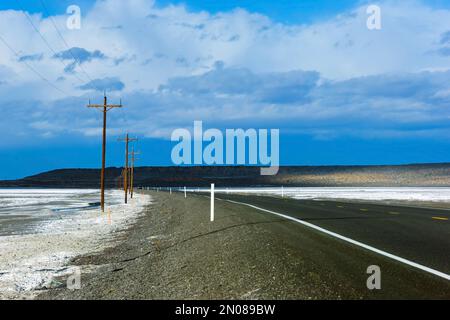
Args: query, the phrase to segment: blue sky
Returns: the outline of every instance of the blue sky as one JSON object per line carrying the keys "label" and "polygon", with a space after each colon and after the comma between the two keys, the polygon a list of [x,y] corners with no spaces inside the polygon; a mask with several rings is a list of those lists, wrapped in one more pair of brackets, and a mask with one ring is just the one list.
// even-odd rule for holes
{"label": "blue sky", "polygon": [[[74,167],[97,167],[100,162],[100,113],[85,107],[88,99],[101,103],[103,89],[107,89],[112,103],[123,99],[125,109],[110,111],[109,120],[108,166],[120,166],[123,162],[123,146],[115,140],[127,131],[142,138],[137,147],[143,152],[140,165],[171,165],[170,152],[174,144],[170,140],[171,131],[181,127],[191,128],[194,120],[202,120],[207,128],[279,128],[281,133],[280,160],[284,165],[369,164],[394,164],[450,161],[450,4],[446,1],[343,1],[283,0],[278,1],[144,0],[67,1],[42,0],[49,11],[44,11],[40,1],[17,0],[0,2],[0,35],[6,43],[0,41],[0,106],[3,116],[0,120],[0,179],[11,179],[57,168]],[[71,30],[66,27],[66,8],[74,3],[82,9],[81,29]],[[367,6],[374,3],[381,8],[382,30],[367,30]]]}
{"label": "blue sky", "polygon": [[[187,0],[183,1],[160,0],[155,3],[160,7],[171,5],[185,5],[190,11],[207,11],[213,13],[232,10],[238,7],[254,12],[258,12],[270,17],[276,21],[288,23],[306,23],[321,19],[332,17],[335,14],[354,7],[362,1],[348,0],[342,0],[338,1],[328,0],[306,0],[300,1],[286,0],[272,1],[250,0],[231,0],[227,1],[207,0]],[[50,14],[59,14],[65,11],[68,6],[74,4],[78,5],[83,11],[88,11],[94,5],[95,1],[89,0],[74,1],[70,0],[64,0],[54,1],[46,0],[44,3]],[[18,10],[22,7],[32,13],[42,13],[47,17],[47,12],[43,12],[42,5],[39,0],[7,0],[0,3],[0,10],[14,9]]]}

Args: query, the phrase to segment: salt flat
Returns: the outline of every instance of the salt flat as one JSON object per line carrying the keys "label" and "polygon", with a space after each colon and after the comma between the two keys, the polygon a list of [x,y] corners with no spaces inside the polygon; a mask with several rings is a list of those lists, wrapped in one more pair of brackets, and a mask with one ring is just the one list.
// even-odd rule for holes
{"label": "salt flat", "polygon": [[[119,204],[123,196],[123,192],[116,190],[106,192],[111,204],[106,209],[106,213],[102,214],[98,208],[75,210],[63,213],[53,212],[44,217],[40,216],[39,220],[23,234],[19,233],[0,237],[0,298],[4,299],[33,298],[36,294],[36,289],[44,289],[55,284],[54,281],[55,277],[73,273],[75,269],[70,266],[70,260],[79,255],[97,252],[115,244],[115,237],[132,225],[143,209],[151,200],[150,196],[137,194],[134,199],[130,200],[128,205]],[[24,190],[12,194],[17,197],[32,197],[25,204],[40,204],[44,207],[49,207],[48,203],[58,199],[58,208],[61,208],[61,195],[65,195],[63,203],[68,201],[66,196],[71,195],[76,198],[67,208],[73,208],[77,205],[85,205],[84,201],[79,201],[81,194],[92,194],[92,190],[62,190],[44,191],[48,195],[47,203],[43,203],[42,190]],[[15,211],[10,213],[12,214],[22,211],[14,203]],[[6,221],[0,222],[4,224],[10,222]],[[29,211],[27,215],[33,215]],[[43,212],[37,212],[39,216]]]}

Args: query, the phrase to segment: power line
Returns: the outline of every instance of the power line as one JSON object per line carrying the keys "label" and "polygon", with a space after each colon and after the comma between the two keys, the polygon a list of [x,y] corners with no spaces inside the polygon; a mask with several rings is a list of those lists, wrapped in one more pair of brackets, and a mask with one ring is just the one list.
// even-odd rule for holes
{"label": "power line", "polygon": [[[58,87],[49,80],[46,78],[39,72],[26,61],[24,60],[20,61],[22,62],[40,78],[45,82],[58,91],[64,94],[65,95],[70,95],[63,90]],[[20,56],[8,43],[0,34],[0,40],[13,54],[19,58],[20,58]]]}
{"label": "power line", "polygon": [[[31,18],[21,5],[20,0],[16,0],[17,3],[20,8],[22,13],[27,19],[33,28],[40,36],[43,41],[50,50],[54,55],[57,58],[58,54],[52,47],[47,40],[42,34],[33,22]],[[81,79],[79,76],[74,73],[73,75],[79,80],[85,84],[85,80]],[[62,60],[57,60],[63,65],[65,69],[69,67],[69,66],[65,64]]]}
{"label": "power line", "polygon": [[[50,15],[48,10],[43,0],[40,0],[40,2],[51,22],[57,33],[65,45],[75,62],[78,60],[74,55],[71,48],[70,47],[60,31],[55,22],[52,16]],[[78,65],[84,74],[87,76],[90,81],[94,81],[93,80],[90,76],[85,70],[82,66],[80,62],[79,65]]]}

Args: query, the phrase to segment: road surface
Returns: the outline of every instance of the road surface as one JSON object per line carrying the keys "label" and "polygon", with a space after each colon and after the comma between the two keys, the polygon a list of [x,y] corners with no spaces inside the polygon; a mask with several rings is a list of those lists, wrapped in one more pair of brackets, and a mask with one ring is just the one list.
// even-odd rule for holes
{"label": "road surface", "polygon": [[[183,192],[149,192],[153,199],[136,224],[117,240],[116,246],[103,252],[80,257],[73,262],[84,270],[99,266],[93,273],[83,273],[81,290],[70,291],[60,287],[40,295],[44,299],[279,299],[450,299],[450,281],[445,278],[449,271],[449,224],[447,211],[325,201],[308,201],[267,197],[216,194],[219,199],[215,203],[215,221],[210,223],[210,199],[206,194],[188,193],[186,199]],[[366,285],[368,277],[367,268],[373,264],[381,268],[381,290],[369,290]],[[392,257],[399,257],[429,269],[424,271]],[[389,257],[363,246],[394,255]],[[431,270],[438,272],[445,277],[434,274]]]}
{"label": "road surface", "polygon": [[392,206],[377,204],[344,202],[340,201],[328,201],[300,200],[266,196],[217,194],[218,199],[230,200],[255,206],[259,208],[287,215],[320,227],[343,236],[398,256],[440,271],[446,274],[450,274],[450,211],[442,210],[400,206]]}

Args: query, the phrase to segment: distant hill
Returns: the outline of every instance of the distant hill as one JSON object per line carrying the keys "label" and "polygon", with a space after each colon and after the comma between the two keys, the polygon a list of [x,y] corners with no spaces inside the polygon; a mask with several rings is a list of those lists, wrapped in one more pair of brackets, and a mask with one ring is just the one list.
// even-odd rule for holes
{"label": "distant hill", "polygon": [[[216,183],[217,186],[297,186],[302,187],[364,186],[368,187],[411,186],[450,186],[450,162],[440,164],[421,164],[394,166],[289,166],[281,167],[277,176],[260,176],[260,167],[229,167],[225,166],[211,167],[135,167],[135,186],[207,186],[211,183]],[[43,187],[66,188],[99,188],[100,169],[59,169],[12,181],[0,181],[0,187]],[[106,186],[110,188],[118,186],[118,182],[122,168],[112,168],[106,169]]]}

